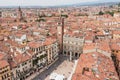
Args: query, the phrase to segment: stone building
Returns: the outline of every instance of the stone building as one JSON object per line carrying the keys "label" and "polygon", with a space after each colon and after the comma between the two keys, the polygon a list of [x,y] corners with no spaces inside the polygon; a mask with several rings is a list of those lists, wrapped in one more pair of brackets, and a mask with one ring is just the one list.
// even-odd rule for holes
{"label": "stone building", "polygon": [[84,40],[83,36],[80,36],[80,34],[76,35],[65,34],[63,37],[63,54],[67,56],[70,56],[70,60],[75,58],[79,58],[79,57],[82,52]]}
{"label": "stone building", "polygon": [[64,26],[64,18],[62,18],[61,22],[58,24],[57,29],[57,36],[59,43],[60,49],[60,53],[64,54],[66,56],[70,56],[70,60],[75,59],[73,58],[78,58],[82,52],[83,42],[84,44],[84,39],[83,35],[80,35],[83,33],[76,32],[78,33],[74,33],[74,31],[69,33],[69,30],[68,33],[65,33]]}
{"label": "stone building", "polygon": [[117,41],[118,40],[114,40],[114,42],[112,41],[110,46],[112,51],[112,58],[114,62],[116,69],[118,73],[119,79],[120,77],[120,45],[119,40]]}

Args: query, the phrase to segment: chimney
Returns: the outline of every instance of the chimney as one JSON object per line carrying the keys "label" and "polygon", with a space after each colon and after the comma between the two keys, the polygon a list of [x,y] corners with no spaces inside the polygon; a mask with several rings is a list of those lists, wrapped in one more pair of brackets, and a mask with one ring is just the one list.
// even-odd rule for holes
{"label": "chimney", "polygon": [[82,74],[83,76],[86,71],[89,72],[89,68],[88,67],[84,67],[82,71]]}

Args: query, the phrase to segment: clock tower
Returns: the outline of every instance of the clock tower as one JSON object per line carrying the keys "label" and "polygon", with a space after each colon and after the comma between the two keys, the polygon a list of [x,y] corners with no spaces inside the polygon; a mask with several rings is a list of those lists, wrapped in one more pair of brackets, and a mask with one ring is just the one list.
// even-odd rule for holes
{"label": "clock tower", "polygon": [[59,50],[61,51],[59,51],[62,55],[63,49],[63,41],[64,29],[64,18],[61,17],[57,27],[57,36],[59,43]]}

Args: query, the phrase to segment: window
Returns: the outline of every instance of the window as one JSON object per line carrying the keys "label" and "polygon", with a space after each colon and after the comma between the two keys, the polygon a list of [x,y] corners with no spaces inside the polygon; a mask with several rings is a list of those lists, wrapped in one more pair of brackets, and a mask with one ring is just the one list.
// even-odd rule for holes
{"label": "window", "polygon": [[36,49],[37,53],[39,51],[37,47]]}
{"label": "window", "polygon": [[112,52],[115,52],[113,49]]}
{"label": "window", "polygon": [[31,63],[31,60],[28,62]]}
{"label": "window", "polygon": [[27,64],[25,61],[25,66]]}
{"label": "window", "polygon": [[24,63],[22,63],[22,66],[24,66]]}
{"label": "window", "polygon": [[21,64],[23,65],[22,66],[26,65],[28,63],[25,62]]}

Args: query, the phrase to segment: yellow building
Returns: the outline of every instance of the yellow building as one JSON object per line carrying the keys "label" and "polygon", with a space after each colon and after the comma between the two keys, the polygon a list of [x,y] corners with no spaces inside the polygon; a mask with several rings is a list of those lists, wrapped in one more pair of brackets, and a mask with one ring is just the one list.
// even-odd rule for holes
{"label": "yellow building", "polygon": [[11,74],[10,67],[9,63],[5,60],[3,58],[4,55],[0,54],[0,80],[11,80]]}
{"label": "yellow building", "polygon": [[119,79],[120,77],[120,45],[116,43],[117,44],[112,44],[112,58],[115,64],[116,70],[118,73]]}

